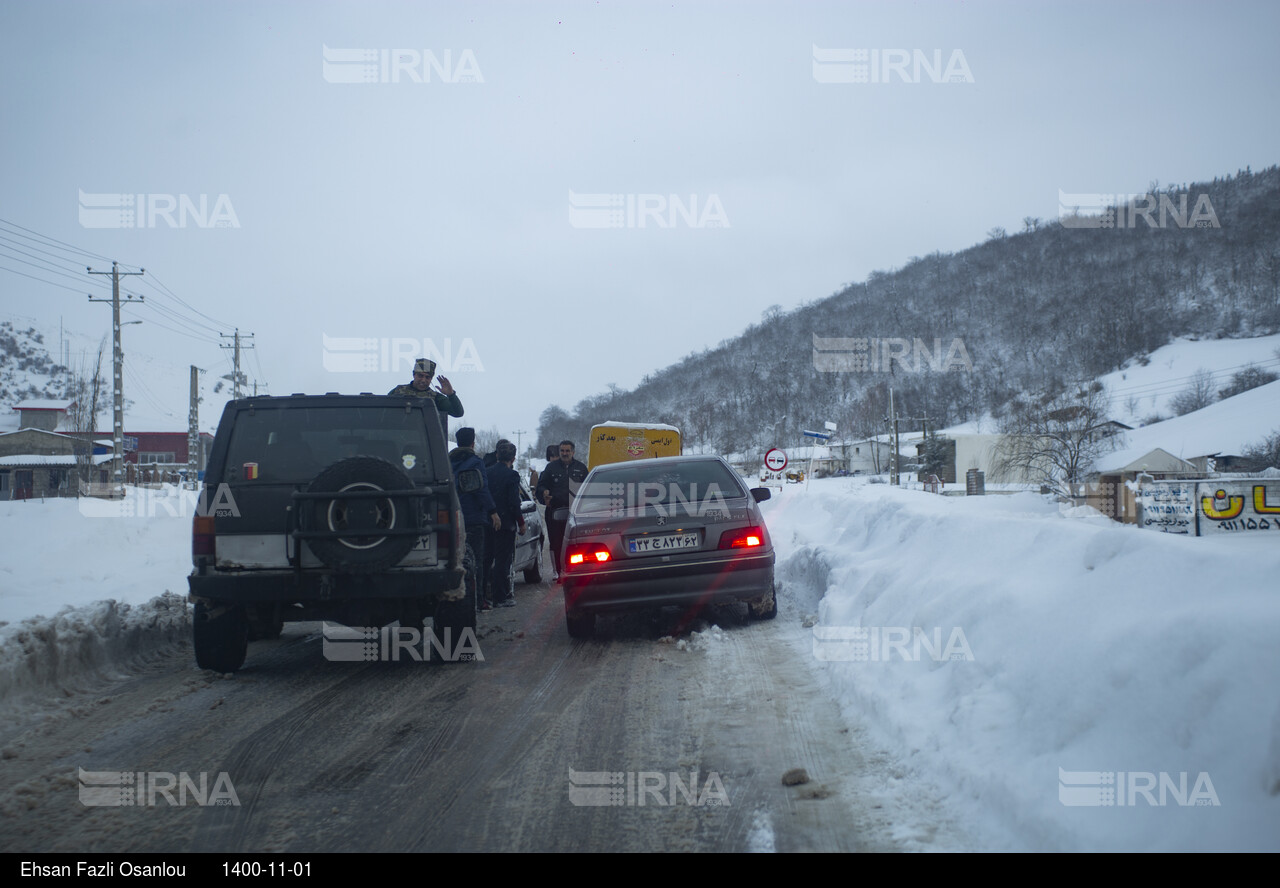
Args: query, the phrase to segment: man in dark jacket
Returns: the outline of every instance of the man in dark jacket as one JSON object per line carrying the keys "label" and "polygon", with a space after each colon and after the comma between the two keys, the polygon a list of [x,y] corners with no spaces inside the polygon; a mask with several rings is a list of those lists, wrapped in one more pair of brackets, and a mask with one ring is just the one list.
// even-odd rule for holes
{"label": "man in dark jacket", "polygon": [[588,470],[584,464],[574,458],[575,447],[572,441],[563,440],[558,447],[559,459],[549,463],[539,477],[535,498],[546,505],[545,517],[554,568],[558,579],[561,569],[561,551],[567,520],[558,521],[552,516],[556,510],[569,507],[579,487],[586,477]]}
{"label": "man in dark jacket", "polygon": [[487,482],[501,520],[501,527],[488,532],[486,547],[488,562],[486,573],[490,587],[490,599],[495,607],[511,607],[516,603],[510,582],[517,534],[525,532],[525,522],[520,509],[521,504],[519,474],[513,468],[516,455],[516,446],[504,438],[495,446],[496,462],[487,469]]}
{"label": "man in dark jacket", "polygon": [[443,376],[438,377],[438,390],[432,390],[431,385],[436,366],[435,362],[425,358],[415,360],[413,382],[396,386],[387,393],[391,396],[399,396],[432,398],[436,405],[442,425],[447,429],[447,416],[459,418],[465,414],[459,398],[447,378]]}
{"label": "man in dark jacket", "polygon": [[[472,427],[459,428],[456,434],[457,447],[449,453],[449,457],[465,525],[467,544],[472,548],[476,561],[476,605],[478,609],[487,609],[492,605],[484,598],[485,580],[484,569],[486,561],[485,542],[487,526],[497,530],[502,524],[495,503],[489,490],[482,461],[474,451],[475,431]],[[478,475],[479,485],[476,489],[464,491],[464,484],[459,481],[461,474],[473,469]]]}

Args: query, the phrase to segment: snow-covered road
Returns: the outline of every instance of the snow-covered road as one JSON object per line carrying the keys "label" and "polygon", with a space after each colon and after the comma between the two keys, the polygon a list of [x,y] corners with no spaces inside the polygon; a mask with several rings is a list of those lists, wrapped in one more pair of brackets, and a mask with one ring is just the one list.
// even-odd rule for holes
{"label": "snow-covered road", "polygon": [[[685,655],[786,668],[817,707],[836,707],[847,735],[822,738],[821,761],[831,763],[830,743],[849,745],[844,778],[831,784],[870,848],[1280,850],[1280,619],[1280,545],[1272,538],[1203,539],[1167,536],[1075,512],[1063,513],[1037,496],[941,497],[847,479],[789,485],[763,507],[779,552],[782,612],[776,623],[701,632]],[[183,594],[188,562],[189,511],[135,503],[114,516],[95,513],[120,504],[61,502],[0,504],[0,532],[9,552],[0,577],[0,703],[29,731],[36,712],[96,717],[83,699],[121,675],[156,669],[156,657],[186,669],[184,612],[166,592]],[[790,838],[771,846],[768,815],[756,817],[755,847],[817,847]],[[621,761],[607,767],[623,770],[648,766]],[[9,799],[7,817],[24,817]],[[851,798],[874,798],[869,810]],[[557,632],[544,643],[569,643]],[[805,743],[803,730],[784,742]]]}

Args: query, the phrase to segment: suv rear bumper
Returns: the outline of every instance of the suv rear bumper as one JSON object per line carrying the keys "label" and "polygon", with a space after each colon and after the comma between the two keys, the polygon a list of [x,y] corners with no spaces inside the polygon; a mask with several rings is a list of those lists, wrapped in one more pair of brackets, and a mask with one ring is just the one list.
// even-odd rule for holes
{"label": "suv rear bumper", "polygon": [[464,570],[460,567],[455,569],[392,570],[366,574],[340,573],[331,571],[257,570],[193,573],[188,577],[190,597],[239,602],[297,602],[358,600],[363,601],[393,599],[458,600],[465,598]]}

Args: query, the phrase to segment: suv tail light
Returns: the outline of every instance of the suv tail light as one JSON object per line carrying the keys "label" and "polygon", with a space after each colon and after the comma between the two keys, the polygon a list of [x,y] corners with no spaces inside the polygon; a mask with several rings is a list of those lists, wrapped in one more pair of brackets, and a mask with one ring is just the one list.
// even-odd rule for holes
{"label": "suv tail light", "polygon": [[748,548],[760,547],[764,544],[765,536],[763,528],[759,526],[751,526],[725,531],[721,536],[718,548],[723,549]]}
{"label": "suv tail light", "polygon": [[577,543],[569,545],[565,552],[565,570],[571,570],[589,564],[597,564],[607,562],[612,558],[607,545],[601,542],[592,543]]}
{"label": "suv tail light", "polygon": [[215,518],[211,516],[196,515],[193,520],[192,549],[193,561],[197,564],[206,563],[214,558],[216,553]]}
{"label": "suv tail light", "polygon": [[[436,535],[436,558],[447,562],[449,552],[453,551],[450,546],[451,536],[448,530],[439,530]],[[440,508],[436,510],[435,523],[446,528],[449,524],[449,510],[445,508]],[[452,536],[456,541],[456,533]]]}

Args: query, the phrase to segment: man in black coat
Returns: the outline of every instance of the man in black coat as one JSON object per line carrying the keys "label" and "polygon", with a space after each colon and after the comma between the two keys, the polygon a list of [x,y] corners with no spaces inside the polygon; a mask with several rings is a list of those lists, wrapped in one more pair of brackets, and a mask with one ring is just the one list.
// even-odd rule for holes
{"label": "man in black coat", "polygon": [[490,599],[495,607],[511,607],[516,603],[510,580],[517,534],[525,532],[525,522],[520,509],[521,504],[519,474],[513,467],[516,455],[516,446],[504,438],[495,446],[496,462],[486,469],[488,486],[495,503],[501,523],[499,529],[487,531],[486,556],[489,562],[486,574],[490,588]]}
{"label": "man in black coat", "polygon": [[539,477],[535,498],[546,505],[545,516],[554,569],[558,580],[561,569],[561,551],[567,520],[558,521],[552,516],[556,510],[569,507],[581,484],[585,480],[588,470],[584,464],[574,458],[575,447],[572,441],[564,440],[558,445],[559,459],[549,463]]}

